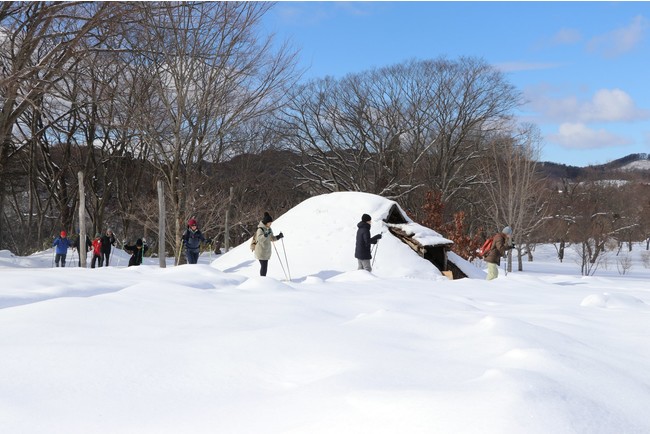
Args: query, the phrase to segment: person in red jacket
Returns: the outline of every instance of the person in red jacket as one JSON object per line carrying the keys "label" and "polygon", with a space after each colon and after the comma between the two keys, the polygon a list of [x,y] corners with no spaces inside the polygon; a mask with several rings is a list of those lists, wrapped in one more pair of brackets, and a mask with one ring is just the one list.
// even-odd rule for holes
{"label": "person in red jacket", "polygon": [[94,239],[92,243],[93,254],[91,264],[91,268],[95,268],[95,263],[98,262],[98,267],[102,267],[103,263],[103,259],[101,249],[102,244],[101,237],[101,233],[96,233]]}
{"label": "person in red jacket", "polygon": [[492,247],[485,257],[485,260],[487,264],[488,271],[487,276],[487,280],[492,280],[498,277],[500,262],[501,257],[505,256],[506,252],[512,248],[511,238],[512,234],[512,229],[507,225],[501,232],[494,235],[493,240]]}

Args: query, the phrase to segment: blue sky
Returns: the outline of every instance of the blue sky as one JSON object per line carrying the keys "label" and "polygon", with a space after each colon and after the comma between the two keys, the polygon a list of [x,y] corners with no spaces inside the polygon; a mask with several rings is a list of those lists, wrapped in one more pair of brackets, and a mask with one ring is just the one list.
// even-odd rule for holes
{"label": "blue sky", "polygon": [[544,136],[541,160],[581,166],[604,163],[631,153],[650,153],[650,2],[279,2],[264,19],[266,31],[277,33],[279,40],[289,40],[300,52],[300,67],[308,69],[304,78],[341,77],[347,74],[399,63],[411,59],[458,58],[462,56],[479,57],[504,71],[508,80],[522,92],[528,103],[520,112],[523,121],[537,123]]}

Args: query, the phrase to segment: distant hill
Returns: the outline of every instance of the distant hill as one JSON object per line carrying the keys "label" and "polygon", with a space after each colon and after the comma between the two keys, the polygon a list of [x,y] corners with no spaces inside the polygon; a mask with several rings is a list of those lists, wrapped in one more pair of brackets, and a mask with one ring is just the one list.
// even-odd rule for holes
{"label": "distant hill", "polygon": [[643,174],[650,174],[650,155],[642,153],[628,155],[601,165],[591,165],[583,167],[574,166],[550,162],[540,162],[539,168],[543,174],[552,179],[566,179],[575,180],[589,176],[597,175],[602,179],[616,179],[621,178],[622,172],[629,174],[636,172]]}

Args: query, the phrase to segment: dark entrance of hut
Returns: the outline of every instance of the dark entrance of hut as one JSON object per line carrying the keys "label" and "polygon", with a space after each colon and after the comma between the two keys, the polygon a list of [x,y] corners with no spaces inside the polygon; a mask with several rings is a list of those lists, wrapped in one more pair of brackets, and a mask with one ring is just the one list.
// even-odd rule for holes
{"label": "dark entrance of hut", "polygon": [[450,244],[430,245],[422,245],[411,236],[398,227],[391,225],[399,225],[408,223],[396,205],[393,205],[389,211],[388,215],[384,221],[387,225],[390,232],[422,257],[430,262],[444,275],[449,276],[449,271],[454,280],[467,277],[453,262],[449,261],[447,253],[450,249]]}

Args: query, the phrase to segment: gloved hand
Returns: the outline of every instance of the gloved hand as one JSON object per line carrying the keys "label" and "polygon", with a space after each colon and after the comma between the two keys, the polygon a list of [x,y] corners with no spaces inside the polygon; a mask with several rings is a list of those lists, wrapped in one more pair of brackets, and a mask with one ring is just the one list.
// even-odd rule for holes
{"label": "gloved hand", "polygon": [[143,236],[142,241],[144,243],[146,243],[147,242],[145,238]]}
{"label": "gloved hand", "polygon": [[277,236],[276,234],[276,239],[282,239],[284,236],[282,232],[280,232]]}
{"label": "gloved hand", "polygon": [[382,238],[382,235],[380,234],[378,234],[372,237],[373,242],[374,241],[376,241]]}

